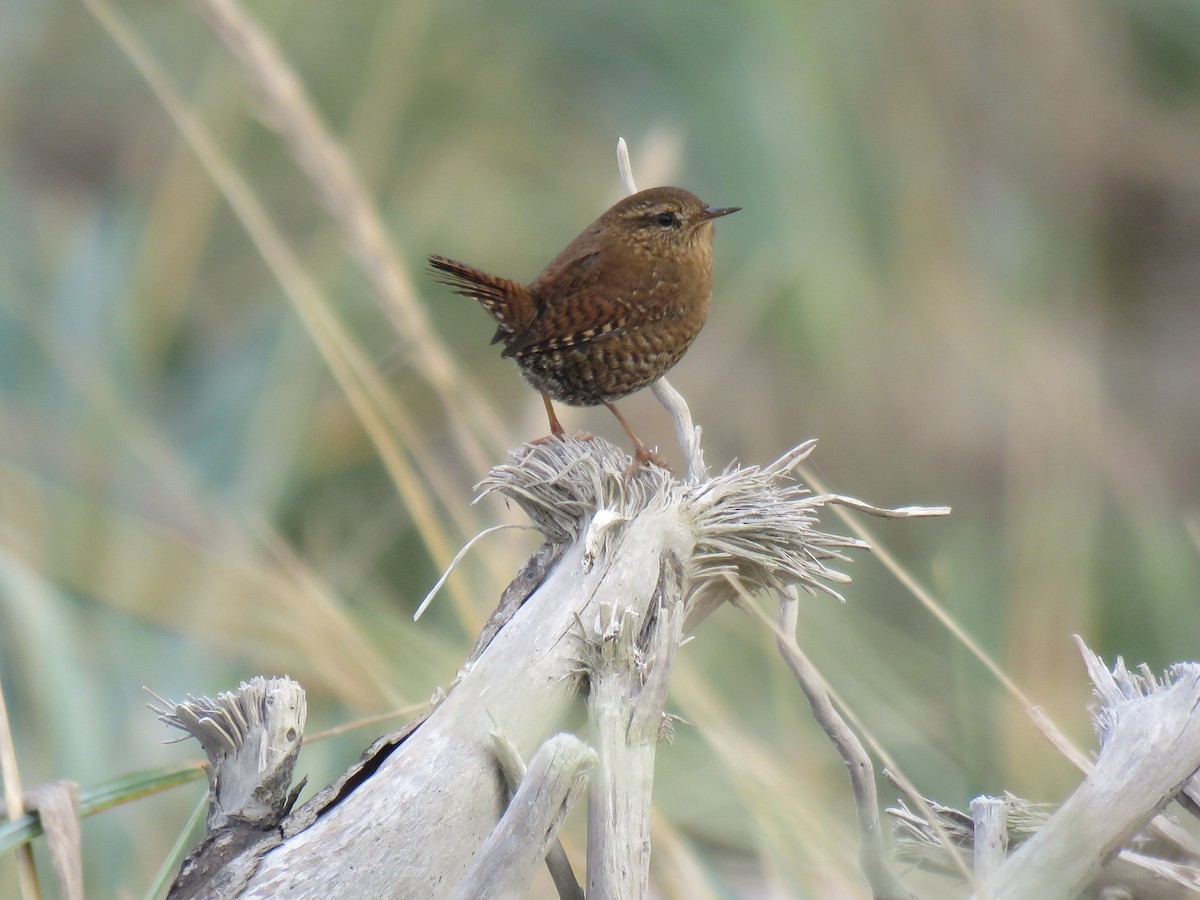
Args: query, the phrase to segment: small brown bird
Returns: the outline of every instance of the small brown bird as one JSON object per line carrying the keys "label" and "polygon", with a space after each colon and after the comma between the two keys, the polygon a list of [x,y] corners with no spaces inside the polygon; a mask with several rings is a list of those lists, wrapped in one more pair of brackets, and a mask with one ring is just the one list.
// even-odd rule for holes
{"label": "small brown bird", "polygon": [[564,434],[550,399],[577,406],[607,405],[634,443],[634,468],[649,461],[662,464],[637,436],[612,402],[653,383],[677,363],[704,325],[710,307],[713,219],[738,211],[738,207],[710,208],[687,190],[659,186],[623,198],[592,223],[528,285],[492,275],[436,254],[428,259],[434,275],[458,294],[478,300],[499,323],[491,343],[504,342],[503,357],[514,357],[525,379],[542,394],[553,435]]}

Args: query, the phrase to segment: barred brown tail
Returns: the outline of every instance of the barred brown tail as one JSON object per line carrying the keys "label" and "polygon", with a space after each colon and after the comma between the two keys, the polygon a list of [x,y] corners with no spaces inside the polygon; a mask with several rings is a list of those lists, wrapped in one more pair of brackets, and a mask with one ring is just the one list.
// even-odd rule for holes
{"label": "barred brown tail", "polygon": [[478,301],[489,311],[498,323],[499,328],[492,342],[496,343],[510,335],[523,331],[534,318],[534,305],[532,296],[526,286],[513,280],[497,277],[460,262],[432,254],[429,258],[430,270],[437,281],[453,289],[455,293]]}

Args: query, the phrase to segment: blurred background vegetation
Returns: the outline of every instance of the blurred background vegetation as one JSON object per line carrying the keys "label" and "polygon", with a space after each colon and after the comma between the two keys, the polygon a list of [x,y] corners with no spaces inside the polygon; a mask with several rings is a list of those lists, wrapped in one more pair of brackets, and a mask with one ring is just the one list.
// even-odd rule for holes
{"label": "blurred background vegetation", "polygon": [[[0,670],[25,784],[65,777],[91,787],[130,771],[192,759],[144,709],[143,684],[167,696],[226,690],[252,674],[292,674],[310,691],[310,731],[422,702],[449,680],[533,537],[488,537],[419,626],[410,614],[461,543],[485,525],[520,519],[497,503],[469,508],[472,486],[510,447],[546,431],[538,399],[491,347],[489,317],[421,275],[423,256],[435,251],[526,280],[621,192],[612,152],[617,134],[628,138],[640,186],[671,183],[746,211],[718,225],[713,315],[673,378],[704,428],[709,463],[767,462],[807,437],[821,438],[814,465],[833,488],[880,504],[952,504],[951,519],[874,525],[874,534],[1031,696],[1082,746],[1091,747],[1085,678],[1070,637],[1155,668],[1200,654],[1200,6],[1190,0],[1011,2],[765,0],[738,4],[429,0],[254,3],[250,10],[274,38],[353,159],[408,270],[410,301],[427,316],[452,370],[430,378],[430,349],[397,329],[330,217],[205,21],[188,4],[123,3],[120,9],[270,216],[356,353],[386,388],[381,430],[363,425],[364,390],[338,381],[317,346],[334,326],[309,323],[128,57],[82,5],[65,0],[9,0],[0,19]],[[655,872],[665,896],[863,896],[845,773],[756,618],[725,609],[682,652],[671,707],[688,721],[659,755]],[[1061,800],[1077,778],[993,677],[872,556],[857,556],[846,607],[815,596],[802,609],[800,643],[923,793],[954,804],[1006,788],[1036,800]],[[202,792],[198,783],[84,821],[88,896],[141,896]],[[300,766],[314,789],[337,775],[386,724],[307,745]],[[623,404],[642,435],[679,459],[667,417],[648,394]],[[621,439],[606,412],[570,410],[565,424]],[[16,891],[11,859],[2,860],[0,896]]]}

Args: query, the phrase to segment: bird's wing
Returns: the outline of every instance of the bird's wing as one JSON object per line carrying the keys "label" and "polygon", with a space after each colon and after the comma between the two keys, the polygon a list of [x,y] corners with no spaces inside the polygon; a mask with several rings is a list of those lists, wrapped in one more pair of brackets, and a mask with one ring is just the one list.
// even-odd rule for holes
{"label": "bird's wing", "polygon": [[631,328],[663,315],[666,311],[652,301],[649,292],[623,286],[604,265],[603,253],[593,245],[575,248],[571,247],[552,262],[530,287],[536,306],[536,313],[525,329],[514,333],[506,342],[505,356],[521,356],[568,348],[582,343],[612,339]]}

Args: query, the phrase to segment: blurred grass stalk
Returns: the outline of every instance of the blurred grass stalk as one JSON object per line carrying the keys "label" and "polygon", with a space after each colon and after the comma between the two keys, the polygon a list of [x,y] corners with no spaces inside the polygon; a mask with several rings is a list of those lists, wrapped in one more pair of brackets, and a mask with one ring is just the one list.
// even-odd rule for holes
{"label": "blurred grass stalk", "polygon": [[[156,61],[123,17],[104,0],[82,0],[146,81],[230,204],[293,305],[373,443],[438,568],[448,568],[458,545],[442,523],[440,515],[449,514],[458,527],[458,540],[478,529],[447,473],[398,397],[389,391],[357,341],[348,333],[330,302],[311,279],[253,191],[217,145],[208,129],[177,93],[166,70]],[[495,415],[462,378],[413,296],[398,259],[389,246],[375,212],[355,179],[343,153],[323,127],[290,72],[258,28],[230,2],[200,3],[218,22],[217,33],[229,42],[247,77],[270,107],[269,120],[280,124],[298,161],[312,178],[350,246],[355,248],[382,301],[421,362],[415,367],[439,394],[465,457],[481,469],[487,456],[473,428],[483,428],[494,448],[506,446],[506,435]],[[482,622],[464,579],[452,574],[449,585],[459,619],[466,630],[475,630]],[[487,555],[493,575],[504,571],[500,562]],[[439,494],[441,514],[428,489]]]}
{"label": "blurred grass stalk", "polygon": [[[9,820],[21,818],[25,812],[24,793],[4,695],[3,685],[0,681],[0,777],[3,781],[6,815]],[[28,900],[36,900],[40,895],[31,844],[26,843],[16,847],[16,859],[18,879],[22,897]]]}
{"label": "blurred grass stalk", "polygon": [[376,291],[377,302],[392,321],[400,340],[407,342],[407,351],[419,359],[418,371],[437,392],[466,458],[476,467],[485,469],[490,461],[476,429],[490,440],[490,449],[504,451],[512,437],[494,412],[470,385],[434,331],[375,208],[344,151],[327,130],[299,82],[270,39],[234,0],[196,0],[196,4],[238,63],[249,88],[267,108],[266,120],[282,135],[295,160],[308,177]]}

